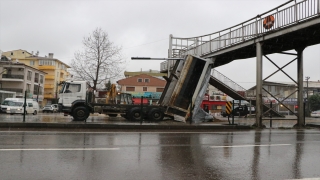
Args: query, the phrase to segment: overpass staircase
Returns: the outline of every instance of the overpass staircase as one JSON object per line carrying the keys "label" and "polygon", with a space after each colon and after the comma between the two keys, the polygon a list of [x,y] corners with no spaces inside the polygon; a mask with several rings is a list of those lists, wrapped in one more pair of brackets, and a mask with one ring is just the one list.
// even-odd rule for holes
{"label": "overpass staircase", "polygon": [[[244,100],[250,102],[251,102],[252,105],[256,106],[256,100],[251,98],[247,98],[246,95],[247,90],[236,83],[218,71],[214,69],[212,69],[210,78],[209,83],[211,85],[215,87],[232,98],[236,100]],[[273,109],[270,110],[268,109],[270,109],[267,105],[263,104],[263,112],[267,112],[269,110],[269,112],[275,117],[283,117],[283,115],[279,114],[280,113]]]}

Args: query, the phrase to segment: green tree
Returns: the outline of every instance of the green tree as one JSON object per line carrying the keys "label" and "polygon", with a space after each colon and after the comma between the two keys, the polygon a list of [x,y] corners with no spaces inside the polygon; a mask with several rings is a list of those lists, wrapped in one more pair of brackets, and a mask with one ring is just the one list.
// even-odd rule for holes
{"label": "green tree", "polygon": [[111,88],[111,81],[109,79],[107,84],[106,82],[105,85],[105,90],[109,91]]}
{"label": "green tree", "polygon": [[315,94],[315,95],[310,96],[308,100],[309,105],[310,107],[310,111],[320,110],[320,96],[319,94]]}

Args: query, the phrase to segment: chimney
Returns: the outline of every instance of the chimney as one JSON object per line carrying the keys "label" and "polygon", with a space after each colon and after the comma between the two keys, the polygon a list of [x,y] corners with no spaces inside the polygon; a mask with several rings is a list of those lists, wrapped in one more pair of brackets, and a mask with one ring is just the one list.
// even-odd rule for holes
{"label": "chimney", "polygon": [[48,55],[49,58],[53,58],[54,53],[53,55],[53,53],[49,53],[49,57]]}

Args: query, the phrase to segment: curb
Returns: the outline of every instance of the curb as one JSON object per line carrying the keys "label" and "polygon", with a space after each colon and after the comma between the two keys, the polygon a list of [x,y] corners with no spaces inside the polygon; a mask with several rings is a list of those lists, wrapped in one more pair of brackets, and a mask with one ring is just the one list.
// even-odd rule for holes
{"label": "curb", "polygon": [[50,128],[73,129],[95,129],[118,130],[207,130],[220,129],[218,130],[226,129],[230,129],[234,130],[239,129],[243,130],[248,129],[252,129],[251,126],[237,125],[222,125],[224,124],[218,125],[155,125],[141,124],[143,125],[137,124],[132,125],[110,124],[104,124],[82,123],[30,123],[26,122],[16,123],[4,122],[6,123],[0,123],[0,128],[45,128],[52,129]]}
{"label": "curb", "polygon": [[318,124],[306,124],[306,126],[313,127],[320,128],[320,125]]}

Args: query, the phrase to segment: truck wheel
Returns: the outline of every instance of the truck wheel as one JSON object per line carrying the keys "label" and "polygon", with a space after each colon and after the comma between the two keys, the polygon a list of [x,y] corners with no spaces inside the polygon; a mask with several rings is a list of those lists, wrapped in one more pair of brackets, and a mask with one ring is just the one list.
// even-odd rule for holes
{"label": "truck wheel", "polygon": [[108,114],[109,117],[117,117],[117,114]]}
{"label": "truck wheel", "polygon": [[36,109],[33,114],[34,115],[38,114],[37,113]]}
{"label": "truck wheel", "polygon": [[88,110],[84,107],[80,106],[81,107],[76,107],[73,112],[72,114],[75,121],[82,121],[86,120],[89,116],[89,114]]}
{"label": "truck wheel", "polygon": [[164,113],[158,108],[155,108],[151,109],[148,113],[148,118],[153,121],[159,121],[163,120],[164,116]]}
{"label": "truck wheel", "polygon": [[130,112],[129,116],[130,120],[135,121],[139,121],[141,118],[141,111],[139,107],[135,107],[131,109]]}

